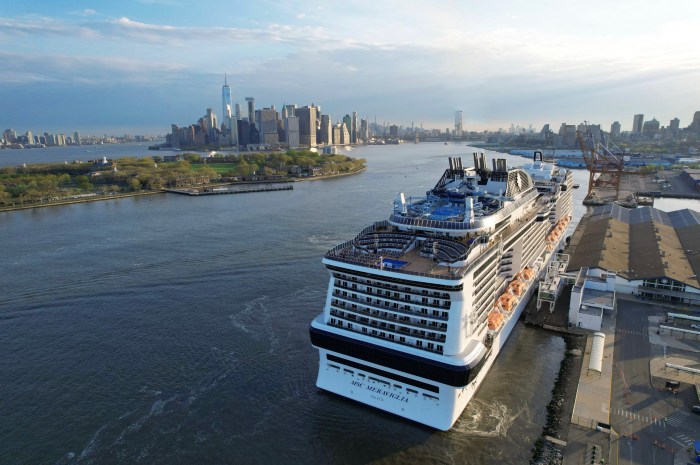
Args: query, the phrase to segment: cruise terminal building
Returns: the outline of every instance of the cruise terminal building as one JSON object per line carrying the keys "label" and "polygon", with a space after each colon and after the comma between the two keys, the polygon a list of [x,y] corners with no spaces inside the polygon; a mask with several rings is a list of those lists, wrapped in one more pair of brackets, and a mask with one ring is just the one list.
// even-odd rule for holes
{"label": "cruise terminal building", "polygon": [[[572,299],[569,322],[585,328],[596,329],[596,315],[609,307],[609,298],[605,299],[601,293],[606,291],[614,298],[615,293],[627,294],[689,306],[700,305],[700,282],[697,277],[700,272],[700,213],[688,209],[666,212],[650,207],[630,209],[614,204],[594,207],[590,215],[583,218],[571,242],[568,274],[579,276],[572,295],[579,290],[576,300]],[[601,305],[591,308],[586,302]]]}

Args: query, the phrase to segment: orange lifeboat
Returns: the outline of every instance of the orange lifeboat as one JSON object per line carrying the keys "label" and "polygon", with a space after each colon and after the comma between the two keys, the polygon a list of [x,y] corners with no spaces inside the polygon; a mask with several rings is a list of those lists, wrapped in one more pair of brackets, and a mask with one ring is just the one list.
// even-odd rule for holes
{"label": "orange lifeboat", "polygon": [[504,310],[508,311],[512,311],[513,308],[516,302],[516,297],[510,294],[507,293],[500,296],[497,302]]}
{"label": "orange lifeboat", "polygon": [[510,291],[518,297],[522,295],[525,290],[526,286],[523,282],[518,280],[514,280],[509,284],[508,289]]}
{"label": "orange lifeboat", "polygon": [[503,323],[504,317],[500,312],[496,311],[491,311],[488,316],[488,328],[491,330],[497,330]]}
{"label": "orange lifeboat", "polygon": [[530,281],[534,278],[535,272],[534,270],[528,267],[525,267],[520,274],[524,277],[526,281]]}

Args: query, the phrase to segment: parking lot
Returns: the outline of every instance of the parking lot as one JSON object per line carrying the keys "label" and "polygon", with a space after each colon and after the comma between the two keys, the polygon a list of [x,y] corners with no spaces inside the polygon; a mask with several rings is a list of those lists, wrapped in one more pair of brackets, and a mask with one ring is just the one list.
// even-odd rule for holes
{"label": "parking lot", "polygon": [[[619,299],[617,308],[610,416],[611,425],[620,436],[617,446],[619,464],[662,464],[687,463],[686,450],[692,440],[700,439],[700,415],[691,414],[692,406],[699,403],[695,386],[700,380],[700,375],[666,367],[668,363],[679,366],[700,368],[700,341],[694,336],[677,331],[660,331],[660,325],[676,324],[680,327],[689,328],[688,322],[669,322],[667,316],[672,309],[632,299]],[[678,389],[666,389],[667,381],[678,382]]]}

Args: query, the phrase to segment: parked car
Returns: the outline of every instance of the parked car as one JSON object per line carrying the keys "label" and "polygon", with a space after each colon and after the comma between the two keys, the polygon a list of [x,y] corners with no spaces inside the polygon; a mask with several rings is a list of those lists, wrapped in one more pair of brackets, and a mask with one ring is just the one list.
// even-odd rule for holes
{"label": "parked car", "polygon": [[699,329],[700,331],[700,324],[691,324],[690,327],[694,329]]}
{"label": "parked car", "polygon": [[695,405],[691,407],[691,410],[693,413],[700,414],[700,405]]}

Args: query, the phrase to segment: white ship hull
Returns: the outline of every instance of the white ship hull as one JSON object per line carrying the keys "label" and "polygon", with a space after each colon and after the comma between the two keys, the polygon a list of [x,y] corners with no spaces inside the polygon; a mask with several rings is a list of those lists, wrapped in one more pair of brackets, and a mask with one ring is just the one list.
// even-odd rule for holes
{"label": "white ship hull", "polygon": [[[490,355],[473,382],[462,388],[457,388],[391,369],[339,353],[319,348],[319,370],[316,384],[319,388],[370,406],[440,430],[449,430],[454,424],[473,397],[486,377],[532,296],[536,292],[538,279],[542,277],[547,266],[543,266],[536,279],[533,279],[528,288],[494,340]],[[408,378],[418,383],[435,385],[440,389],[438,393],[396,381],[397,377]],[[379,371],[384,371],[394,374],[393,378],[385,377],[356,368],[359,365],[369,366]],[[563,236],[552,253],[548,253],[547,264],[551,261],[562,242]],[[319,315],[311,326],[323,327],[323,315]],[[339,359],[349,360],[356,365],[343,364]]]}
{"label": "white ship hull", "polygon": [[[396,210],[389,222],[376,223],[362,231],[354,240],[340,245],[328,252],[324,261],[331,274],[324,312],[312,321],[310,328],[312,344],[320,351],[317,387],[379,409],[440,430],[448,430],[453,426],[486,377],[563,240],[571,209],[571,176],[555,170],[537,176],[542,164],[533,165],[534,177],[540,187],[559,173],[550,196],[535,197],[534,181],[520,173],[508,174],[509,203],[500,204],[487,215],[481,213],[478,218],[458,216],[465,222],[411,216],[407,208]],[[445,184],[455,183],[462,172],[461,160],[450,167],[432,193]],[[429,206],[441,215],[452,214],[455,205],[439,199]],[[506,171],[494,174],[496,189],[505,185]],[[488,203],[489,199],[478,188],[473,196]],[[449,237],[455,233],[468,237],[456,240]],[[472,172],[464,170],[464,179],[469,178]],[[506,166],[494,163],[494,171]],[[512,185],[520,187],[522,191],[510,190]],[[422,203],[420,212],[428,210]]]}

